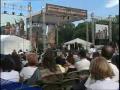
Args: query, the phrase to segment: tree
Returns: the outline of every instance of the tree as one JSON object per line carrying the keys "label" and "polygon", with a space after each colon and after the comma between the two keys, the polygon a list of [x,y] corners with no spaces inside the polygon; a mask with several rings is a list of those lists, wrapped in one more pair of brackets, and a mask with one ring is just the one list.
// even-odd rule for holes
{"label": "tree", "polygon": [[[85,40],[86,40],[86,24],[84,21],[83,23],[79,23],[75,28],[75,25],[72,23],[64,24],[60,26],[59,27],[58,35],[59,33],[58,37],[59,35],[58,40],[59,44],[60,44],[73,39],[78,38]],[[119,39],[119,15],[116,15],[114,18],[117,20],[113,22],[112,25],[112,37],[113,41],[118,41]],[[89,38],[89,42],[92,42],[92,35],[91,22],[88,22],[88,30]],[[109,21],[103,20],[98,20],[100,21],[96,21],[96,25],[98,22],[98,24],[109,25]]]}
{"label": "tree", "polygon": [[[86,29],[86,22],[82,22],[84,23],[80,23],[77,25],[73,34],[73,38],[80,38],[84,40],[86,40],[86,32],[87,34]],[[93,41],[92,40],[92,33],[91,26],[91,22],[88,22],[88,30],[89,38],[89,42]]]}
{"label": "tree", "polygon": [[73,39],[72,37],[74,32],[75,26],[73,23],[66,23],[68,24],[64,24],[60,26],[59,27],[58,36],[58,40],[59,44],[66,42]]}
{"label": "tree", "polygon": [[[84,22],[85,23],[80,23],[75,27],[76,26],[72,23],[64,24],[59,27],[59,33],[58,31],[59,36],[58,34],[59,38],[59,44],[69,41],[76,38],[80,38],[84,40],[86,40],[86,23]],[[89,38],[90,43],[92,41],[91,34],[92,33],[91,28],[91,22],[88,22],[88,28],[89,32],[88,30]]]}
{"label": "tree", "polygon": [[114,17],[115,21],[113,21],[112,26],[112,39],[114,42],[119,41],[119,15],[117,15]]}
{"label": "tree", "polygon": [[86,26],[85,25],[87,24],[83,23],[79,23],[77,27],[76,26],[75,31],[73,35],[74,40],[76,38],[80,38],[86,40]]}

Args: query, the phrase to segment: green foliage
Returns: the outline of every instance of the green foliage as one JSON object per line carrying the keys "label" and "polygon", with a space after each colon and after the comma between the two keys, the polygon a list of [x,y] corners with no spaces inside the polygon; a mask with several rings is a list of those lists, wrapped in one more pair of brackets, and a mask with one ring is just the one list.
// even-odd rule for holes
{"label": "green foliage", "polygon": [[[77,38],[82,38],[80,39],[86,40],[86,24],[84,21],[83,23],[79,23],[75,28],[75,25],[72,23],[62,24],[64,25],[59,26],[58,38],[60,38],[58,40],[59,44],[63,43],[70,40]],[[112,33],[113,41],[118,41],[119,39],[119,16],[117,15],[113,18],[115,18],[115,21],[113,21],[112,26]],[[90,43],[92,40],[92,35],[91,22],[88,22],[88,26],[89,38]],[[110,25],[109,24],[109,22],[105,20],[100,20],[95,22],[98,24]]]}
{"label": "green foliage", "polygon": [[86,26],[85,25],[87,24],[83,23],[82,23],[78,24],[78,25],[75,29],[75,31],[73,35],[74,40],[76,38],[80,38],[85,40],[86,38]]}
{"label": "green foliage", "polygon": [[101,24],[108,25],[109,23],[109,21],[104,20],[103,20],[96,21],[96,24]]}
{"label": "green foliage", "polygon": [[[84,40],[86,40],[86,23],[84,22],[85,23],[80,23],[75,27],[76,26],[72,23],[65,24],[60,26],[59,29],[58,35],[59,34],[58,36],[59,40],[58,38],[59,42],[58,40],[59,44],[60,44],[65,42],[76,38],[80,38]],[[89,39],[91,42],[91,32],[92,34],[91,29],[91,24],[89,21],[88,25],[89,29],[88,27],[89,33]]]}
{"label": "green foliage", "polygon": [[119,39],[119,16],[117,14],[115,17],[115,20],[112,24],[112,37],[113,41],[118,41]]}
{"label": "green foliage", "polygon": [[67,23],[69,24],[65,24],[59,27],[58,35],[59,33],[58,37],[59,43],[63,43],[72,39],[73,34],[75,27],[75,25],[71,23]]}

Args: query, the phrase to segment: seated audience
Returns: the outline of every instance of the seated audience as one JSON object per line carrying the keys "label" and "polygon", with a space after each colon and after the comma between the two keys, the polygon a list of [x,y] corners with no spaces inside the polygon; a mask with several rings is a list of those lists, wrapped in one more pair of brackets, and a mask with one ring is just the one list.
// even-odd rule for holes
{"label": "seated audience", "polygon": [[81,60],[75,63],[75,68],[76,66],[77,71],[88,70],[89,70],[90,62],[91,61],[87,60],[86,56],[86,52],[84,49],[80,50],[79,55],[80,59]]}
{"label": "seated audience", "polygon": [[56,60],[57,67],[58,65],[64,73],[65,71],[66,73],[67,68],[66,65],[66,61],[63,57],[62,59],[62,56],[57,56],[55,60]]}
{"label": "seated audience", "polygon": [[103,57],[98,57],[93,60],[92,61],[90,65],[90,69],[91,77],[90,75],[91,79],[94,79],[96,81],[94,83],[87,87],[87,90],[119,90],[119,86],[118,82],[116,82],[111,79],[113,76],[113,72],[110,66],[109,65],[109,64],[105,58]]}
{"label": "seated audience", "polygon": [[118,81],[119,79],[119,71],[116,65],[114,65],[111,61],[111,60],[113,56],[114,50],[111,46],[107,45],[108,46],[104,46],[102,49],[101,54],[104,58],[106,58],[108,63],[109,63],[113,71],[115,76],[112,78],[114,81]]}
{"label": "seated audience", "polygon": [[[65,70],[62,70],[56,63],[55,57],[56,59],[54,52],[51,50],[47,50],[44,56],[42,63],[43,69],[42,67],[40,71],[41,77],[41,79],[44,80],[48,80],[48,77],[47,79],[45,78],[51,75],[60,74],[65,72]],[[51,76],[49,79],[51,79],[52,80]]]}
{"label": "seated audience", "polygon": [[20,56],[16,53],[12,53],[12,57],[15,63],[15,70],[19,72],[21,71],[22,67],[22,63],[20,59]]}
{"label": "seated audience", "polygon": [[117,66],[117,67],[119,71],[119,55],[114,55],[112,58],[111,62],[115,65]]}
{"label": "seated audience", "polygon": [[22,64],[22,66],[23,68],[26,64],[27,66],[28,60],[26,58],[26,53],[22,53],[20,56]]}
{"label": "seated audience", "polygon": [[[101,55],[106,59],[113,71],[114,75],[112,78],[112,80],[118,82],[119,80],[119,71],[117,67],[113,64],[112,65],[111,59],[113,55],[113,48],[111,46],[107,45],[108,46],[105,46],[102,48]],[[95,82],[95,80],[94,80],[89,77],[86,82],[85,85],[86,87],[90,87],[88,86]]]}
{"label": "seated audience", "polygon": [[78,52],[74,52],[73,55],[73,59],[74,57],[75,62],[79,61],[80,59],[78,55]]}
{"label": "seated audience", "polygon": [[67,62],[68,68],[67,72],[77,71],[76,70],[75,65],[75,61],[73,57],[73,54],[72,53],[68,53],[70,54],[68,55],[66,60]]}
{"label": "seated audience", "polygon": [[114,45],[112,45],[113,49],[114,49],[114,53],[112,58],[111,61],[112,63],[116,65],[119,70],[119,43],[114,43]]}
{"label": "seated audience", "polygon": [[37,68],[36,64],[37,65],[38,64],[37,55],[34,53],[30,53],[26,55],[26,57],[28,61],[28,65],[25,67],[23,67],[20,73],[21,81],[24,81],[30,78],[34,73]]}
{"label": "seated audience", "polygon": [[19,72],[14,70],[15,68],[14,69],[15,65],[14,61],[10,55],[5,55],[1,58],[1,62],[0,65],[1,63],[0,67],[1,71],[0,69],[1,73],[1,79],[2,79],[15,82],[19,82]]}
{"label": "seated audience", "polygon": [[94,52],[96,52],[96,49],[94,45],[92,44],[90,47],[89,52],[88,50],[89,56],[92,60],[93,56],[92,58]]}
{"label": "seated audience", "polygon": [[93,59],[95,59],[95,58],[100,56],[99,52],[93,52],[93,57],[92,55]]}

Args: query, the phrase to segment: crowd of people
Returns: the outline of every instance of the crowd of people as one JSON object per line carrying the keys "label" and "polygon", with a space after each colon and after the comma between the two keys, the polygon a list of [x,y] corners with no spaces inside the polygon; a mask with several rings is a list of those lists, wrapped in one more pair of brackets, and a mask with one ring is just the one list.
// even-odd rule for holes
{"label": "crowd of people", "polygon": [[[93,46],[95,45],[91,45],[91,47],[88,51],[83,48],[78,51],[67,51],[61,50],[57,51],[49,48],[41,54],[40,55],[32,52],[23,52],[21,49],[19,52],[13,51],[12,54],[8,55],[1,55],[1,63],[0,67],[1,75],[1,79],[7,80],[15,82],[22,82],[28,84],[32,84],[36,82],[38,80],[48,81],[53,80],[53,78],[49,76],[56,74],[61,74],[68,73],[76,71],[80,72],[81,71],[87,70],[91,73],[90,74],[88,78],[84,79],[83,78],[84,84],[82,82],[82,85],[85,87],[81,89],[81,83],[81,82],[78,82],[79,84],[75,86],[72,87],[71,90],[95,90],[119,90],[119,49],[116,49],[116,46],[111,44],[107,44],[109,45],[104,45],[101,50],[101,52],[97,52],[99,51]],[[34,81],[33,78],[36,78]]]}

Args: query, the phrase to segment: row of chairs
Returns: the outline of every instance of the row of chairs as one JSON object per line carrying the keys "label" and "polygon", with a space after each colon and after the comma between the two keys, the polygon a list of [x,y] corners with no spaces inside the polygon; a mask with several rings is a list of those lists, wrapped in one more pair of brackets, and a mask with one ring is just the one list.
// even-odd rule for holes
{"label": "row of chairs", "polygon": [[37,81],[36,85],[37,85],[43,88],[43,90],[71,90],[72,86],[78,83],[83,80],[87,79],[90,73],[89,74],[89,70],[85,70],[81,71],[75,71],[67,73],[61,74],[56,74],[48,76],[44,78],[44,81],[42,80]]}

